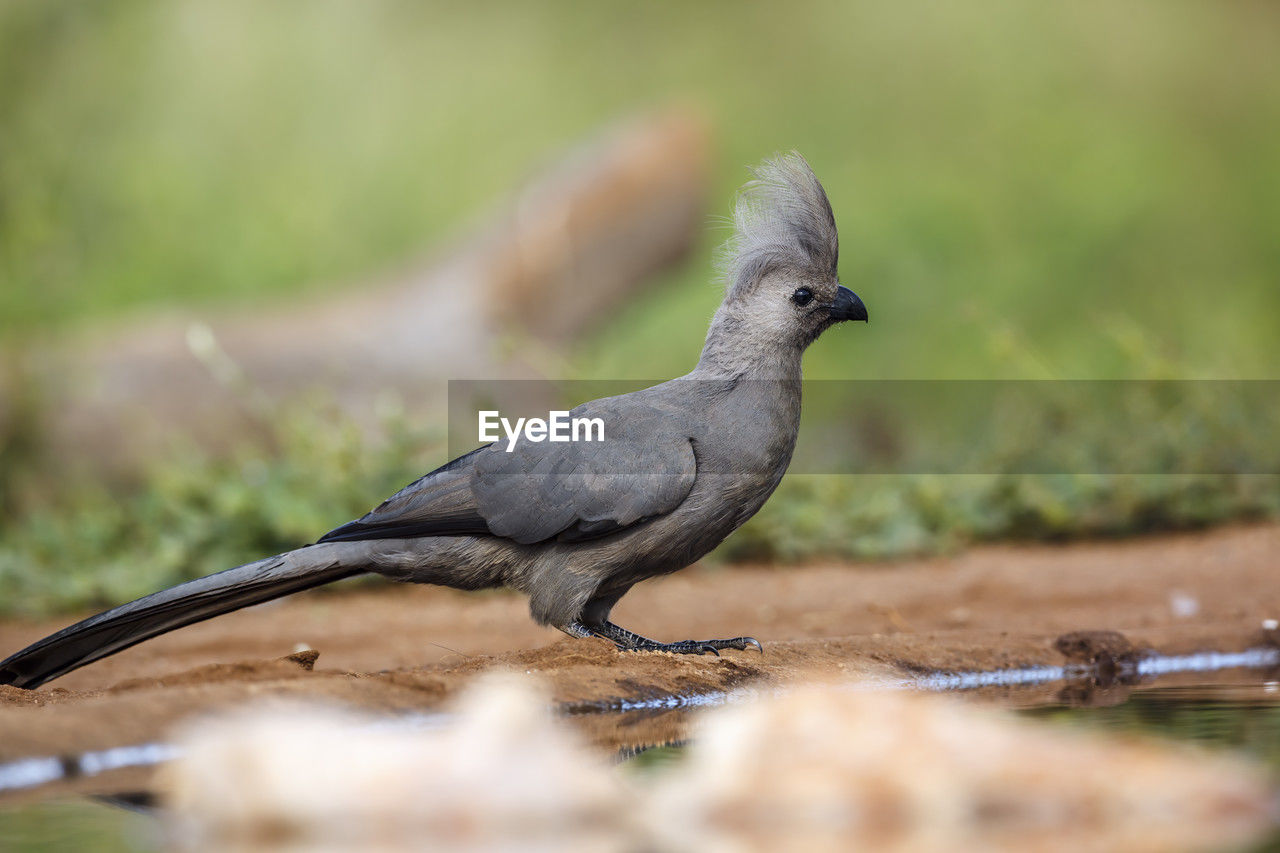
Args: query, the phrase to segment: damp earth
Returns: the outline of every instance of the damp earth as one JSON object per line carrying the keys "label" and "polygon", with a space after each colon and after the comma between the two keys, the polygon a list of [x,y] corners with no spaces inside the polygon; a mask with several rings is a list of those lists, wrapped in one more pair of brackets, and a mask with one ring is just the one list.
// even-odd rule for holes
{"label": "damp earth", "polygon": [[[57,769],[42,783],[0,793],[0,821],[20,837],[24,827],[132,822],[117,806],[147,802],[168,732],[197,716],[263,699],[317,701],[400,720],[429,720],[480,675],[499,669],[546,685],[549,703],[594,750],[634,768],[680,760],[692,726],[708,707],[752,701],[813,682],[952,693],[975,705],[1007,708],[1063,726],[1134,732],[1253,756],[1280,776],[1280,654],[1274,620],[1280,613],[1280,585],[1273,583],[1280,526],[1262,525],[1112,543],[982,547],[954,556],[878,565],[700,567],[637,587],[614,612],[617,622],[660,639],[755,634],[765,649],[703,657],[620,653],[604,642],[571,640],[529,622],[522,599],[502,592],[464,594],[435,588],[361,585],[295,596],[172,633],[80,670],[35,692],[0,687],[0,765],[55,758]],[[0,648],[15,649],[59,626],[53,622],[0,624]],[[109,813],[80,796],[116,798]]]}

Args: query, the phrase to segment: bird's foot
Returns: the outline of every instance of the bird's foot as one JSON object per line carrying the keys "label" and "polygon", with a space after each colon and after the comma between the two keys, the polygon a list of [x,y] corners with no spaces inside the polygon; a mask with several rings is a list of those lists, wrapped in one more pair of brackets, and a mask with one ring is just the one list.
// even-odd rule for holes
{"label": "bird's foot", "polygon": [[664,643],[649,639],[609,622],[596,626],[589,626],[575,622],[567,632],[579,637],[592,636],[610,640],[622,651],[653,652],[666,652],[676,654],[712,654],[718,656],[721,650],[732,649],[743,651],[752,646],[763,654],[762,645],[753,637],[739,637],[730,639],[692,640]]}
{"label": "bird's foot", "polygon": [[664,643],[654,641],[629,647],[619,644],[618,649],[626,651],[665,652],[677,654],[703,654],[710,653],[719,657],[719,650],[730,649],[744,651],[751,646],[763,653],[762,645],[754,637],[738,637],[732,639],[692,640]]}

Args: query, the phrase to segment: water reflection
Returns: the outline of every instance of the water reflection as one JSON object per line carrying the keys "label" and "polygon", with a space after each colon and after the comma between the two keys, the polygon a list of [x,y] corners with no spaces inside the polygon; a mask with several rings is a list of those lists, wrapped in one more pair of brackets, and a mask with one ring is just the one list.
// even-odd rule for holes
{"label": "water reflection", "polygon": [[1108,704],[1081,705],[1068,701],[1024,710],[1028,716],[1049,721],[1104,728],[1109,730],[1154,735],[1198,743],[1206,746],[1246,752],[1265,762],[1280,775],[1280,688],[1275,681],[1255,682],[1193,684],[1129,688],[1121,701]]}

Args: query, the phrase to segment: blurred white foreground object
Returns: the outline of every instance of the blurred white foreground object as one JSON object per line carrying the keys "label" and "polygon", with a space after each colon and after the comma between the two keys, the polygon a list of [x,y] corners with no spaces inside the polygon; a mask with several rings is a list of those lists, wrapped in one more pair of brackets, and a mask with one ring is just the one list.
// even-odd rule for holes
{"label": "blurred white foreground object", "polygon": [[529,688],[527,678],[486,676],[461,701],[456,718],[430,731],[308,708],[245,711],[188,730],[182,759],[164,771],[171,838],[180,850],[217,850],[706,851],[803,850],[947,851],[1236,850],[1274,830],[1274,792],[1262,769],[1244,760],[1160,741],[1137,741],[965,706],[949,698],[903,691],[885,693],[839,687],[809,687],[754,703],[707,711],[685,760],[642,779],[634,790],[551,717],[549,698]]}
{"label": "blurred white foreground object", "polygon": [[680,773],[672,774],[651,797],[649,826],[658,832],[655,849],[693,851],[794,849],[813,850],[1156,850],[1231,849],[1269,830],[1273,800],[1263,773],[1250,763],[1171,744],[1125,740],[965,706],[947,698],[904,692],[883,693],[813,686],[769,701],[709,713]]}
{"label": "blurred white foreground object", "polygon": [[512,676],[491,676],[466,693],[451,724],[424,732],[331,710],[297,707],[248,710],[189,728],[180,742],[185,757],[166,769],[161,783],[169,810],[170,836],[175,848],[185,850],[404,850],[408,849],[503,850],[623,849],[620,815],[625,814],[624,791],[609,765],[587,752],[551,718],[549,699]]}

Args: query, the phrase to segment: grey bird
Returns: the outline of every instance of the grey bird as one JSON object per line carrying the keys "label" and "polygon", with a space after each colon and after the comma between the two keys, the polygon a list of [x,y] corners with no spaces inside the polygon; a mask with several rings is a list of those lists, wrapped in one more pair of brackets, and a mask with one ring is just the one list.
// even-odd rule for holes
{"label": "grey bird", "polygon": [[761,646],[751,637],[660,643],[609,622],[611,608],[636,582],[682,569],[706,554],[757,512],[779,484],[792,456],[801,414],[801,354],[824,330],[841,321],[868,319],[861,299],[837,281],[838,239],[833,212],[824,190],[804,158],[793,152],[762,163],[737,200],[733,217],[735,230],[722,255],[727,294],[713,317],[697,367],[685,376],[636,392],[583,403],[571,416],[602,419],[605,442],[519,443],[510,453],[500,441],[459,457],[406,487],[360,519],[334,529],[317,543],[182,584],[98,614],[58,632],[0,662],[0,683],[31,688],[154,636],[217,615],[354,575],[374,572],[392,579],[470,589],[505,586],[528,594],[532,618],[575,637],[604,637],[623,650],[702,654]]}

